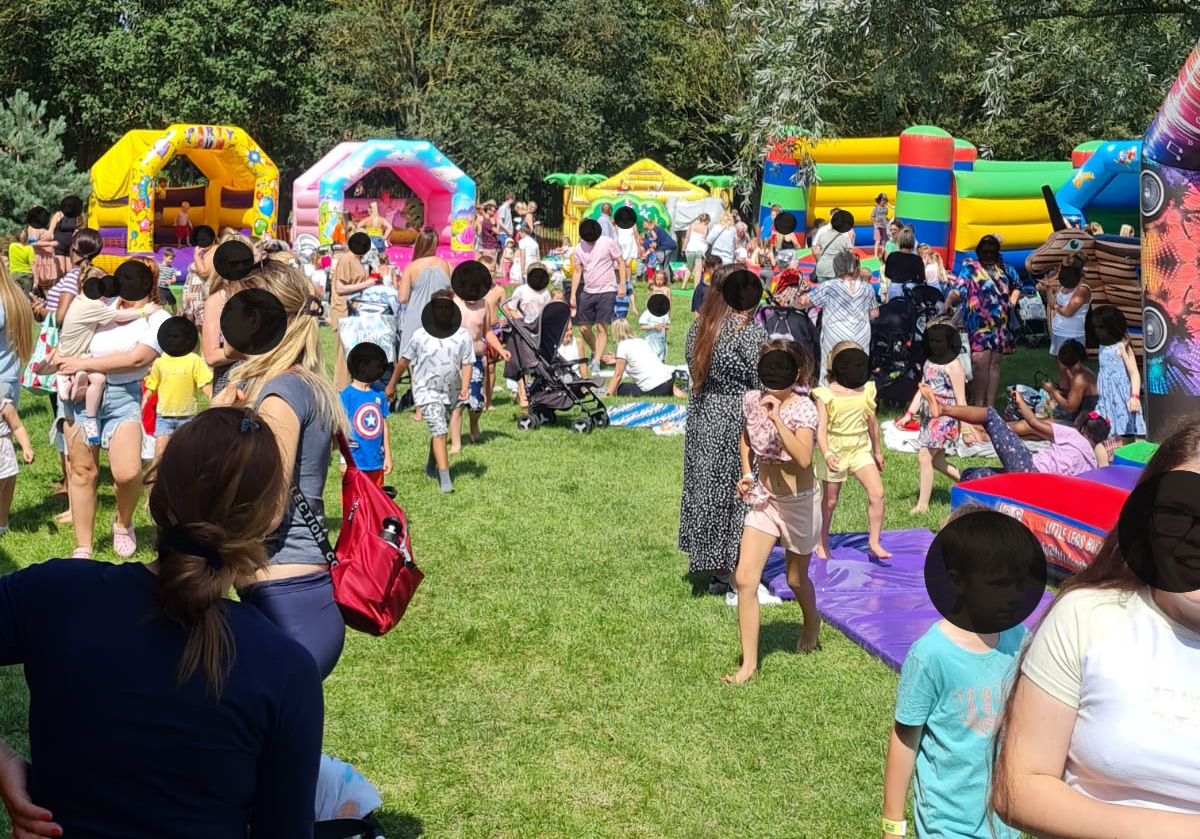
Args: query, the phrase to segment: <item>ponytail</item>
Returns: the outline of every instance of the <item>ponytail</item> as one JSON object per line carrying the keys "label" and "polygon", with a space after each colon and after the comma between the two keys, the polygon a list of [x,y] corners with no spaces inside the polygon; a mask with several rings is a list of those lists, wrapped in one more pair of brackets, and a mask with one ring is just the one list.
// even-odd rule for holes
{"label": "ponytail", "polygon": [[226,596],[239,579],[246,579],[267,562],[267,555],[262,540],[231,535],[219,525],[209,522],[192,522],[160,528],[157,541],[159,564],[157,599],[163,613],[187,627],[188,636],[178,673],[178,683],[181,688],[201,666],[205,673],[210,693],[218,699],[234,660],[233,638],[225,616]]}
{"label": "ponytail", "polygon": [[[234,639],[226,618],[229,590],[252,579],[268,562],[266,543],[288,488],[276,438],[270,427],[247,408],[209,408],[178,431],[145,480],[150,487],[149,508],[158,529],[156,540],[158,566],[156,600],[160,612],[182,626],[188,635],[177,673],[180,688],[203,667],[209,693],[217,700],[235,661]],[[211,457],[214,450],[222,453],[220,458]]]}

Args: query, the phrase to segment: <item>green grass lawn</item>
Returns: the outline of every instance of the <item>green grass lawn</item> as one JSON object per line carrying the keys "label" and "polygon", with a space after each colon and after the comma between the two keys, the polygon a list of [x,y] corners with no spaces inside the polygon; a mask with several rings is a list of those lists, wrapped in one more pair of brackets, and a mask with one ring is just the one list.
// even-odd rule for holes
{"label": "green grass lawn", "polygon": [[[456,493],[443,497],[424,475],[428,435],[407,413],[389,420],[396,470],[390,479],[411,522],[415,555],[427,577],[399,628],[379,640],[350,631],[341,663],[326,683],[325,751],[352,763],[383,791],[382,823],[389,838],[427,837],[841,837],[878,835],[883,765],[897,678],[889,668],[828,626],[823,629],[823,652],[808,657],[791,654],[801,619],[794,604],[764,609],[762,675],[741,689],[721,684],[720,676],[736,668],[739,654],[735,610],[697,590],[686,576],[686,558],[675,550],[682,476],[683,437],[660,437],[647,430],[612,429],[577,436],[565,424],[525,433],[516,430],[517,409],[505,392],[482,421],[486,441],[451,459]],[[49,401],[26,392],[21,409],[39,458],[19,476],[9,534],[0,541],[0,573],[71,552],[71,529],[50,523],[66,501],[48,498],[48,482],[59,474],[57,456],[47,443]],[[886,528],[936,527],[949,511],[949,484],[939,476],[928,515],[909,517],[917,489],[916,458],[888,451]],[[26,755],[27,692],[18,668],[0,668],[0,736]],[[836,532],[865,530],[866,500],[860,485],[849,483],[833,525]],[[1045,349],[1023,350],[1005,361],[1005,382],[1031,382],[1034,369],[1053,369]],[[97,526],[97,558],[111,561],[112,481],[104,470]],[[675,296],[669,361],[681,364],[690,294]],[[152,525],[144,510],[137,514],[138,560],[151,560]],[[340,510],[335,458],[325,497],[331,510]]]}

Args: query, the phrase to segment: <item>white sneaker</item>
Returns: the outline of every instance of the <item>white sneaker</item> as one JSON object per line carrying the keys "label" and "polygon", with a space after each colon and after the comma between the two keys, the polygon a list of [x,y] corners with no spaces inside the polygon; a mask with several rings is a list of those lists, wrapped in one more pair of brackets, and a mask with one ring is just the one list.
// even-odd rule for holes
{"label": "white sneaker", "polygon": [[[760,583],[757,590],[757,596],[760,605],[782,605],[783,601],[782,599],[770,593],[769,589],[765,585]],[[738,603],[738,596],[736,590],[731,590],[726,595],[726,604],[732,607],[736,607]]]}

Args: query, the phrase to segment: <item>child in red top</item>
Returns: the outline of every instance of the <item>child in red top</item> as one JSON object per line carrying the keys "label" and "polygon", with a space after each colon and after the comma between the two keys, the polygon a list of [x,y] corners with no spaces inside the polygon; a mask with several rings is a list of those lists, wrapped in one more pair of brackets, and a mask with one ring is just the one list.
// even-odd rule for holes
{"label": "child in red top", "polygon": [[[738,618],[743,658],[740,670],[723,678],[728,683],[743,683],[757,673],[760,620],[758,589],[769,554],[779,541],[785,546],[787,582],[803,612],[804,628],[796,646],[797,652],[811,652],[819,647],[820,616],[816,608],[814,587],[808,577],[808,565],[817,541],[816,490],[813,468],[813,449],[818,420],[817,409],[807,390],[814,362],[801,344],[788,340],[771,340],[762,346],[760,357],[779,349],[791,356],[796,365],[796,377],[787,388],[747,392],[743,401],[745,424],[740,449],[743,474],[736,491],[749,508],[745,520],[738,563],[734,578],[738,599]],[[752,459],[758,463],[758,479],[752,472]]]}

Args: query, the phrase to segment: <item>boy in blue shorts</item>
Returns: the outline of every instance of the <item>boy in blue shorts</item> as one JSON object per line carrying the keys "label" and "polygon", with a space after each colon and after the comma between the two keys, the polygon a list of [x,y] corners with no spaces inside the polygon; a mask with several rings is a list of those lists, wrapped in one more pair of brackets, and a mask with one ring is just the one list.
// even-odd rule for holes
{"label": "boy in blue shorts", "polygon": [[389,414],[388,401],[383,389],[378,383],[387,368],[386,354],[380,346],[370,343],[360,343],[352,349],[347,360],[352,382],[340,394],[341,402],[349,423],[348,440],[356,467],[382,488],[385,475],[392,472],[391,446],[386,421]]}
{"label": "boy in blue shorts", "polygon": [[[953,609],[911,646],[902,667],[893,726],[885,767],[882,834],[886,838],[912,835],[945,839],[1019,839],[1020,831],[1002,824],[990,808],[991,734],[1001,717],[1027,631],[1018,621],[1029,609],[1024,590],[1039,579],[1045,588],[1045,557],[1033,534],[1021,523],[1005,514],[978,507],[967,507],[953,513],[937,537],[947,582],[957,597]],[[904,819],[905,802],[914,773],[914,832]]]}

